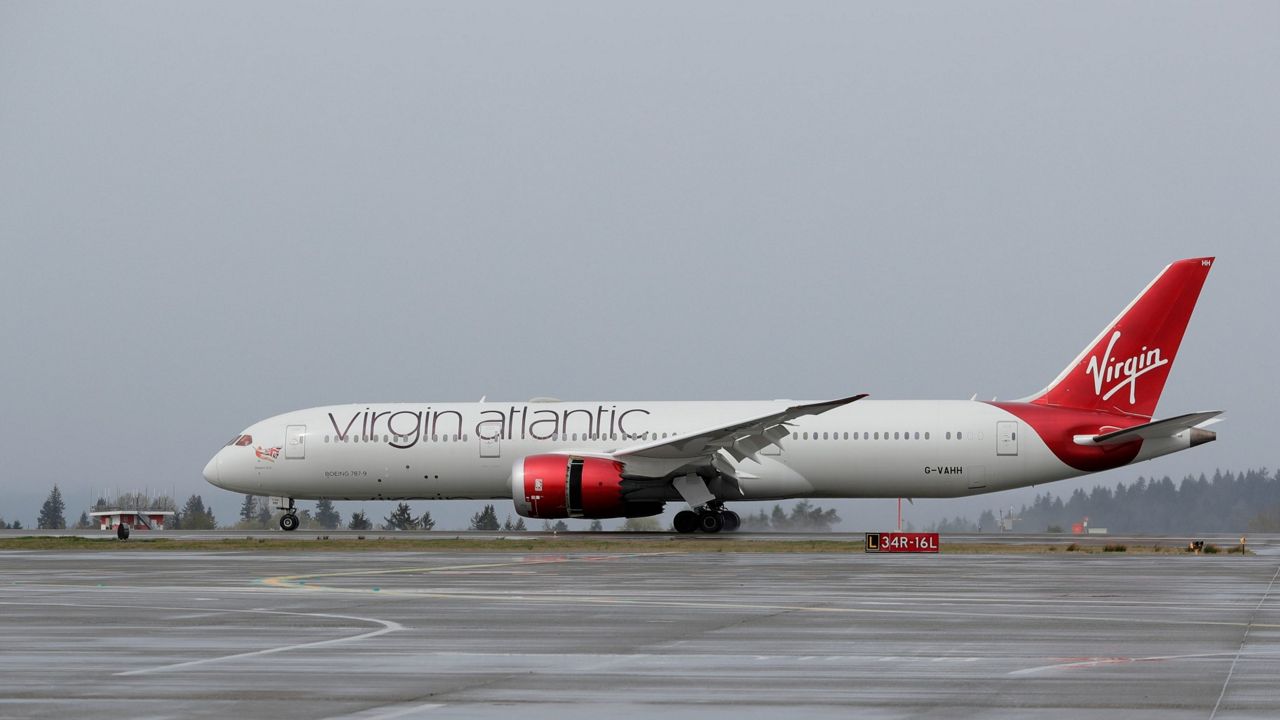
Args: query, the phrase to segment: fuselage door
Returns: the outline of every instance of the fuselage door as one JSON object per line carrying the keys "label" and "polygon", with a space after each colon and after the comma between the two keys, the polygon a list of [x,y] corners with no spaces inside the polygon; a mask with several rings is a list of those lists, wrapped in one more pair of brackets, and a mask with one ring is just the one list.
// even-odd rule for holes
{"label": "fuselage door", "polygon": [[301,459],[305,458],[306,425],[288,425],[286,430],[285,455],[286,459]]}
{"label": "fuselage door", "polygon": [[1017,440],[1018,428],[1018,421],[997,421],[997,455],[1004,456],[1016,456],[1018,453],[1018,444]]}

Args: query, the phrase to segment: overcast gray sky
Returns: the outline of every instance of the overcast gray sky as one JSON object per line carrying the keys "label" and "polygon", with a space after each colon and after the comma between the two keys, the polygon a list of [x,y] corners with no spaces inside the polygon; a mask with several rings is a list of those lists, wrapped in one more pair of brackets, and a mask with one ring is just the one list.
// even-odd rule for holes
{"label": "overcast gray sky", "polygon": [[[1,1],[0,13],[0,273],[3,403],[0,407],[0,516],[30,524],[53,481],[64,487],[74,516],[99,488],[201,492],[228,521],[240,497],[204,484],[199,471],[214,451],[246,425],[277,412],[333,402],[504,399],[821,399],[867,391],[877,398],[1017,398],[1041,388],[1172,258],[1218,255],[1161,404],[1162,414],[1224,408],[1219,443],[1055,488],[1162,475],[1275,465],[1280,187],[1280,3],[1228,3],[607,3],[77,3]],[[966,500],[918,502],[909,516],[918,522],[1026,501],[1032,490]],[[891,501],[837,502],[851,529],[892,521]],[[457,527],[475,506],[414,503]]]}

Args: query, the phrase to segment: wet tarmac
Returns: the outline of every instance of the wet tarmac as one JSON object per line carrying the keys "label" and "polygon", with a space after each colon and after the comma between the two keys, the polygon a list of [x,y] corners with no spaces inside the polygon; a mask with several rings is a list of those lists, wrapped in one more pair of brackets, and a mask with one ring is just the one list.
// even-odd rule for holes
{"label": "wet tarmac", "polygon": [[703,553],[646,554],[123,552],[0,551],[0,717],[440,718],[453,717],[689,717],[1280,718],[1280,564],[1275,556],[946,555],[908,556]]}

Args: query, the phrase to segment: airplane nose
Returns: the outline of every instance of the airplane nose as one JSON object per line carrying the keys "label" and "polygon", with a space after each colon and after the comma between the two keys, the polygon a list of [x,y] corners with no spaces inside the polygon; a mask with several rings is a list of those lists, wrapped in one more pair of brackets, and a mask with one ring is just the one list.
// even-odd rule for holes
{"label": "airplane nose", "polygon": [[208,483],[220,487],[220,472],[218,455],[215,455],[206,465],[203,470],[203,476]]}

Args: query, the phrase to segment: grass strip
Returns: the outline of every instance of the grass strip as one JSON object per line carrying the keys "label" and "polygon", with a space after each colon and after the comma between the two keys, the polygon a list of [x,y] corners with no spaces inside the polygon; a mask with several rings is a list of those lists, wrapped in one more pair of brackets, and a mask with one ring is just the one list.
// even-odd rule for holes
{"label": "grass strip", "polygon": [[[476,552],[503,553],[516,552],[549,553],[581,552],[588,553],[781,553],[836,554],[864,553],[862,541],[737,539],[726,537],[656,535],[652,538],[611,539],[568,535],[525,538],[514,536],[503,538],[427,537],[416,535],[397,538],[328,537],[311,533],[299,533],[288,537],[264,538],[187,539],[156,537],[135,538],[122,542],[108,536],[102,538],[29,536],[0,538],[0,550],[148,552],[161,551],[236,552]],[[1004,543],[949,543],[943,542],[941,554],[1008,555],[1045,554],[1106,554],[1114,556],[1165,554],[1188,556],[1185,547],[1159,544],[1129,545],[1124,553],[1108,552],[1103,544],[1051,543],[1020,544]]]}

